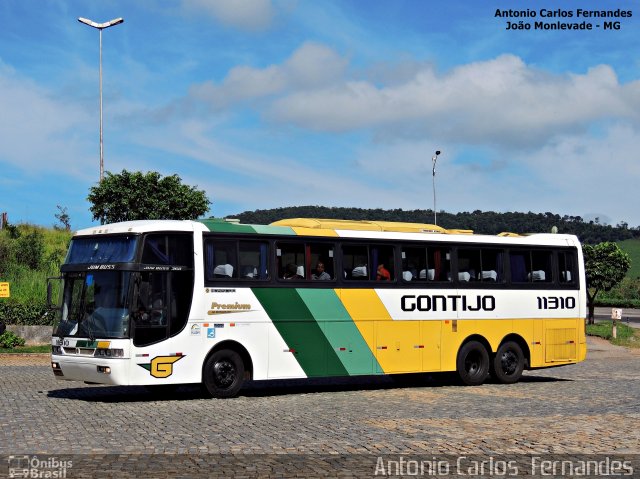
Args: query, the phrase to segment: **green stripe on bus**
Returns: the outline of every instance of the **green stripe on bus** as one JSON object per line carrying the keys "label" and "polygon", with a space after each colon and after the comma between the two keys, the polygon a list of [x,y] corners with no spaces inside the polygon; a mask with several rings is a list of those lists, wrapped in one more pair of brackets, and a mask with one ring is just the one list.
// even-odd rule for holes
{"label": "green stripe on bus", "polygon": [[348,374],[321,328],[296,290],[291,288],[253,288],[252,291],[260,302],[289,348],[294,350],[294,356],[307,376],[346,375]]}
{"label": "green stripe on bus", "polygon": [[330,289],[298,289],[298,293],[314,317],[321,325],[323,331],[332,348],[347,371],[349,375],[368,374],[375,374],[379,369],[375,357],[334,290]]}
{"label": "green stripe on bus", "polygon": [[286,226],[255,225],[251,225],[232,223],[218,219],[204,219],[199,221],[207,227],[212,232],[239,233],[275,234],[290,235],[296,235],[295,231],[290,227]]}
{"label": "green stripe on bus", "polygon": [[270,234],[293,235],[297,235],[292,228],[287,226],[280,226],[258,225],[253,225],[256,232],[260,234]]}
{"label": "green stripe on bus", "polygon": [[215,219],[211,220],[204,219],[199,221],[203,224],[212,232],[219,232],[242,233],[255,233],[255,229],[249,225],[244,225],[235,223],[231,223]]}

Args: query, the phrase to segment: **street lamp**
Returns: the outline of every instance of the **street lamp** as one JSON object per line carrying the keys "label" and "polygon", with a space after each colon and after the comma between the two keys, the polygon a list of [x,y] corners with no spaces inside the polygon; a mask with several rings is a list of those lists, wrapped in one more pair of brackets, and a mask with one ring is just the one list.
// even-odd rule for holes
{"label": "street lamp", "polygon": [[100,124],[99,128],[100,142],[100,183],[103,179],[104,173],[103,142],[103,110],[102,87],[102,30],[121,23],[125,20],[122,18],[116,18],[104,23],[97,23],[85,18],[79,17],[78,21],[99,30],[99,92],[100,98],[99,102],[100,106]]}
{"label": "street lamp", "polygon": [[437,157],[441,154],[441,151],[437,150],[432,158],[432,177],[433,193],[433,197],[434,209],[433,207],[434,215],[434,225],[437,225],[436,199],[435,177]]}

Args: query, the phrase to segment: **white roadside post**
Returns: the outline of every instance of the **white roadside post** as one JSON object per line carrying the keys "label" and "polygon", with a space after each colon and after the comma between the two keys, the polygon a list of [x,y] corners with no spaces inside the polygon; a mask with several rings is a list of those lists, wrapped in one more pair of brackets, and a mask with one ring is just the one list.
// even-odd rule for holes
{"label": "white roadside post", "polygon": [[617,337],[617,321],[623,320],[622,319],[622,309],[618,308],[612,308],[611,318],[612,320],[612,336],[615,340]]}

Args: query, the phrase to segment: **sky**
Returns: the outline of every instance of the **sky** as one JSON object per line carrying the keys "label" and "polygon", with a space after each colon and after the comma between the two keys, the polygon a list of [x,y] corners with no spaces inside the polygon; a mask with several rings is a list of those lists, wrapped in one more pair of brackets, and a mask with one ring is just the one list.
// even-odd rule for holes
{"label": "sky", "polygon": [[[94,225],[86,195],[99,182],[99,31],[78,22],[80,16],[100,23],[122,16],[125,22],[102,31],[104,163],[106,172],[157,171],[164,175],[178,174],[184,183],[205,191],[212,204],[207,216],[225,217],[249,210],[301,205],[395,209],[433,209],[435,185],[437,211],[550,212],[613,224],[640,225],[640,160],[640,4],[632,0],[292,0],[2,0],[0,10],[0,212],[7,212],[10,223],[59,224],[55,216],[65,207],[74,230]],[[631,17],[619,18],[620,29],[604,29],[604,19],[579,17],[577,9],[631,12]],[[592,30],[536,30],[535,22],[592,23]],[[525,17],[506,18],[499,13],[511,9],[527,13]],[[530,30],[507,29],[508,22],[530,24]],[[432,158],[436,150],[441,151],[432,177]]]}

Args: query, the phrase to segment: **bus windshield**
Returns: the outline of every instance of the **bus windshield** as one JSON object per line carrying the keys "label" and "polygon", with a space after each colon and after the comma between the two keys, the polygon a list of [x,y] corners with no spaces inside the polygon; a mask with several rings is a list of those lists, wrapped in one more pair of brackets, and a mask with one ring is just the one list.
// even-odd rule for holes
{"label": "bus windshield", "polygon": [[110,270],[104,271],[67,273],[64,277],[64,286],[59,309],[57,313],[57,326],[54,335],[62,337],[66,336],[87,337],[91,339],[99,338],[125,338],[129,336],[130,285],[133,272]]}
{"label": "bus windshield", "polygon": [[73,239],[65,262],[66,264],[105,263],[120,263],[133,262],[135,255],[137,241],[135,236],[106,236],[98,238],[77,238]]}

